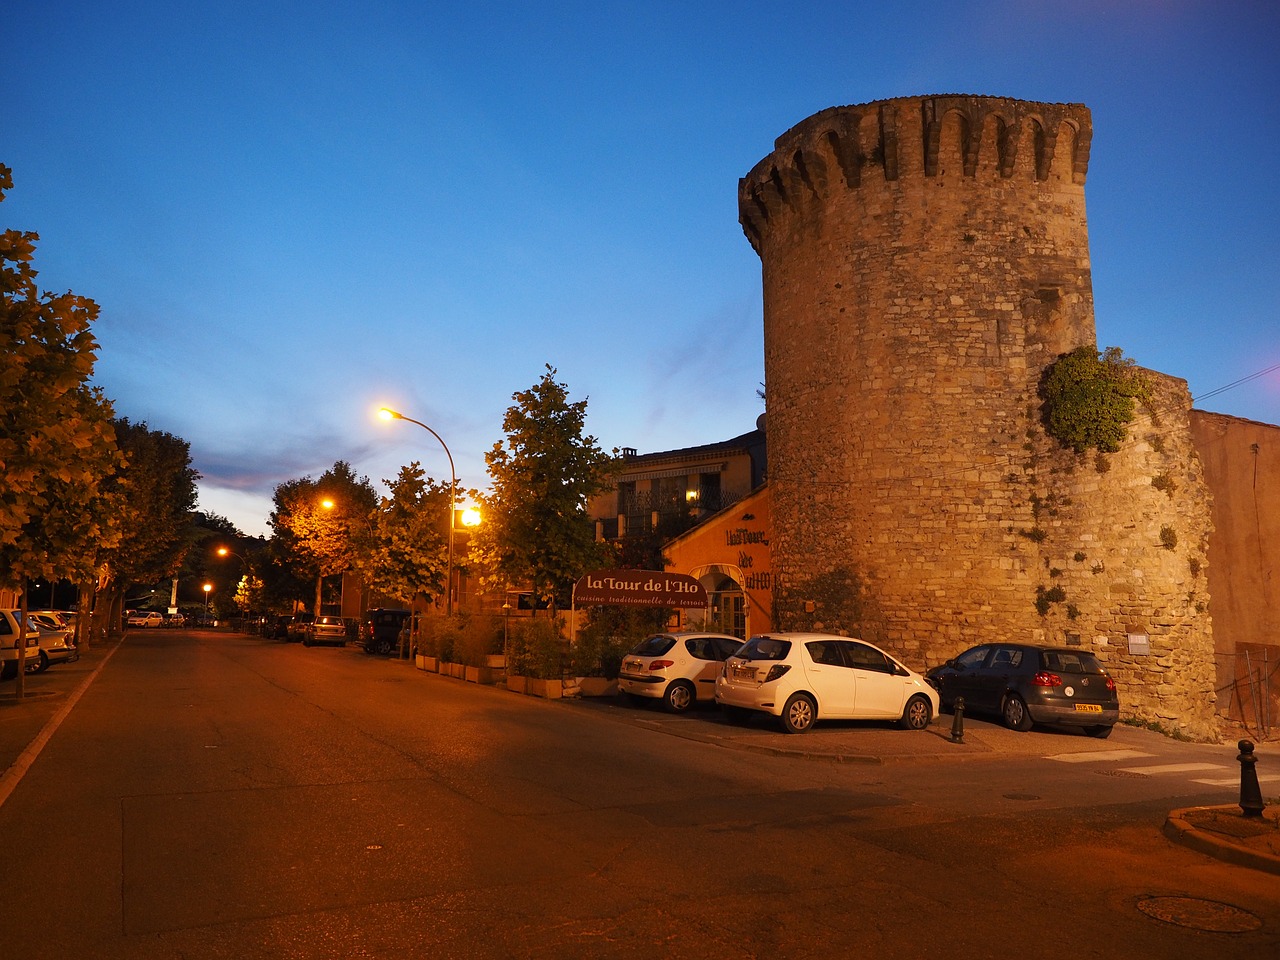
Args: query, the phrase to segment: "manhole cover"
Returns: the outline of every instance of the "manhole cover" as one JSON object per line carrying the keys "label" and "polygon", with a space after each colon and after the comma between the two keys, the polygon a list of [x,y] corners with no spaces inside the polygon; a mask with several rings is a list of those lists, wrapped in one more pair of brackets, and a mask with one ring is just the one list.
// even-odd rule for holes
{"label": "manhole cover", "polygon": [[1237,933],[1257,930],[1261,925],[1260,919],[1245,910],[1220,902],[1190,897],[1153,897],[1138,901],[1138,910],[1157,920],[1187,928],[1210,932]]}
{"label": "manhole cover", "polygon": [[1137,772],[1125,770],[1099,770],[1095,772],[1100,775],[1121,778],[1149,779],[1148,775]]}
{"label": "manhole cover", "polygon": [[1004,795],[1005,799],[1021,801],[1033,801],[1041,799],[1038,795],[1014,793]]}

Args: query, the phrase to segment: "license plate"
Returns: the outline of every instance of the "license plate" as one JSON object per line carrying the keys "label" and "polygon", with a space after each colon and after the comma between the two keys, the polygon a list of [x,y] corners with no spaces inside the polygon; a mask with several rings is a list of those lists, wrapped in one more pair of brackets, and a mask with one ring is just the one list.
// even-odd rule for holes
{"label": "license plate", "polygon": [[742,664],[734,666],[734,678],[740,680],[755,681],[756,672],[754,667]]}
{"label": "license plate", "polygon": [[1077,712],[1101,713],[1103,708],[1099,705],[1093,704],[1086,704],[1078,703],[1074,705]]}

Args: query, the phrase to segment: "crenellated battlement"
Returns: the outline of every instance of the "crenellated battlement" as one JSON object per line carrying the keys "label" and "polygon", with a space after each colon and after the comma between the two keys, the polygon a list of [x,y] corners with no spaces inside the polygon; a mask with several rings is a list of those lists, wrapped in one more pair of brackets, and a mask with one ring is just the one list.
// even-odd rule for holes
{"label": "crenellated battlement", "polygon": [[869,183],[888,184],[916,176],[936,181],[946,178],[1068,182],[1083,187],[1087,173],[1092,133],[1091,113],[1083,104],[1052,104],[976,95],[944,95],[891,99],[858,105],[827,108],[796,125],[776,140],[774,152],[759,162],[739,183],[740,223],[756,251],[770,220],[786,208],[801,209],[826,197],[833,188],[856,190]]}

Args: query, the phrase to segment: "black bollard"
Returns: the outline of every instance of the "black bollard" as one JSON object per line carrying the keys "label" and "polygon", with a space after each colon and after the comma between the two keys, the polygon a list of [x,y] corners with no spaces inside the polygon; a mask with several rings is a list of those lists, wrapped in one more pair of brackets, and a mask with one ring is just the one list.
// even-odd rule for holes
{"label": "black bollard", "polygon": [[1245,817],[1261,817],[1265,806],[1262,796],[1256,770],[1257,759],[1254,755],[1254,744],[1247,740],[1242,740],[1237,743],[1240,753],[1237,758],[1241,765],[1240,794],[1239,805]]}
{"label": "black bollard", "polygon": [[964,707],[964,699],[961,697],[957,697],[953,705],[954,719],[950,738],[953,743],[962,743],[964,734],[963,729]]}

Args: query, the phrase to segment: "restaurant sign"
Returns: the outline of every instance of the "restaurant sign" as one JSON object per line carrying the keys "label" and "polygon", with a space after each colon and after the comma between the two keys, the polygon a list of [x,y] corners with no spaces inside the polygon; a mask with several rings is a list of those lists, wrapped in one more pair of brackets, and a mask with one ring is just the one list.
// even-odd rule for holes
{"label": "restaurant sign", "polygon": [[705,608],[708,604],[708,597],[705,589],[699,581],[687,575],[654,571],[617,569],[597,571],[586,574],[577,581],[574,591],[574,606],[598,605],[654,606],[687,609]]}

